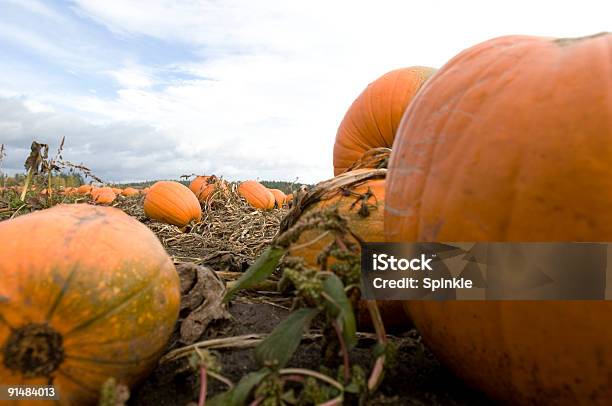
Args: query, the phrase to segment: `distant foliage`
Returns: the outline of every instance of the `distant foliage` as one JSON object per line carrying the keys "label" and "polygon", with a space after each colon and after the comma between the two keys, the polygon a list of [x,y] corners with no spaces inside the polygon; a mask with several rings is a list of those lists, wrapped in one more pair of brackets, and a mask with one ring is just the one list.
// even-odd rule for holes
{"label": "distant foliage", "polygon": [[302,185],[309,186],[311,185],[301,183],[282,181],[278,181],[272,180],[274,181],[260,181],[263,185],[270,189],[278,189],[282,191],[286,194],[293,193],[299,189]]}
{"label": "distant foliage", "polygon": [[[282,191],[287,194],[292,193],[299,189],[303,185],[310,186],[310,185],[301,183],[282,181],[278,181],[274,180],[270,181],[264,181],[259,182],[268,188],[273,189],[278,189]],[[153,180],[151,181],[134,182],[117,184],[117,186],[124,187],[129,187],[142,188],[149,187],[159,180]],[[181,179],[177,181],[185,185],[185,186],[189,186],[191,179]]]}
{"label": "distant foliage", "polygon": [[[85,183],[85,181],[82,175],[78,173],[60,173],[51,177],[51,183],[52,187],[77,187]],[[26,178],[26,174],[16,174],[13,176],[4,175],[0,174],[0,184],[6,185],[7,187],[12,186],[16,186],[23,185]]]}

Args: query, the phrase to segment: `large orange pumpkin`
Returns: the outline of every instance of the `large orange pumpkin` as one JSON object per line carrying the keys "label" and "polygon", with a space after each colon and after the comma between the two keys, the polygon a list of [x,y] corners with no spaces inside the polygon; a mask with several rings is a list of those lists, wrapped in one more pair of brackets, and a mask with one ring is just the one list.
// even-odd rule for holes
{"label": "large orange pumpkin", "polygon": [[259,209],[270,209],[274,208],[275,201],[274,196],[267,188],[258,182],[253,180],[241,182],[238,188],[238,193],[247,200],[248,203],[252,206]]}
{"label": "large orange pumpkin", "polygon": [[[344,173],[327,182],[330,186],[325,186],[323,193],[316,191],[317,187],[310,193],[318,197],[313,200],[307,195],[302,201],[302,207],[297,207],[292,210],[299,213],[299,218],[326,208],[337,208],[339,215],[346,220],[351,231],[365,242],[384,242],[385,170],[358,169],[354,171]],[[317,258],[334,240],[333,234],[323,235],[326,231],[319,229],[313,229],[303,232],[298,240],[289,247],[288,255],[303,258],[306,264],[314,268],[319,268]],[[382,317],[386,326],[394,328],[407,322],[401,302],[397,301],[379,302]],[[362,302],[358,314],[361,326],[367,326],[371,323],[365,303]],[[366,180],[353,181],[358,175]],[[327,264],[330,265],[334,262],[332,258]],[[294,213],[290,213],[287,217],[292,217]],[[284,224],[285,229],[290,224]]]}
{"label": "large orange pumpkin", "polygon": [[160,181],[151,186],[146,196],[144,202],[144,212],[147,217],[169,224],[175,225],[179,227],[184,227],[193,221],[198,222],[201,220],[201,207],[195,195],[185,186],[177,182],[171,181]]}
{"label": "large orange pumpkin", "polygon": [[[95,403],[102,384],[110,377],[130,386],[148,374],[164,349],[177,319],[180,298],[178,277],[172,262],[155,236],[148,228],[118,209],[82,204],[57,206],[0,223],[0,334],[0,382],[4,385],[54,385],[60,396],[60,405],[86,405]],[[38,404],[32,401],[22,404]]]}
{"label": "large orange pumpkin", "polygon": [[269,189],[269,191],[273,194],[275,201],[276,206],[280,208],[287,202],[287,197],[284,192],[278,189]]}
{"label": "large orange pumpkin", "polygon": [[410,67],[390,71],[368,85],[352,104],[343,119],[338,129],[335,141],[333,153],[334,176],[344,172],[368,150],[379,147],[391,147],[402,116],[407,106],[428,78],[434,73],[436,69],[425,67]]}
{"label": "large orange pumpkin", "polygon": [[[498,38],[466,50],[446,64],[421,91],[406,112],[395,141],[389,167],[385,223],[386,237],[392,241],[460,242],[471,241],[612,241],[612,88],[612,34],[603,34],[579,39],[558,39],[515,36]],[[412,302],[405,306],[431,349],[455,372],[499,400],[520,404],[609,404],[612,397],[612,301],[485,302]]]}

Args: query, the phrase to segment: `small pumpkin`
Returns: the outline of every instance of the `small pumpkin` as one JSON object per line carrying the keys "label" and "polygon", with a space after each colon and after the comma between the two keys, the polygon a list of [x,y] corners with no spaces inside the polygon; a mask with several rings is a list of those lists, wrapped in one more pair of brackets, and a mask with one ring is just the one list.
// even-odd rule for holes
{"label": "small pumpkin", "polygon": [[92,187],[90,194],[92,198],[93,199],[94,199],[99,195],[103,193],[114,193],[111,187]]}
{"label": "small pumpkin", "polygon": [[123,189],[117,187],[113,187],[112,190],[116,195],[118,195],[122,194]]}
{"label": "small pumpkin", "polygon": [[213,175],[214,176],[197,176],[190,184],[189,188],[196,196],[201,203],[206,203],[216,190],[220,189],[227,192],[227,185],[224,180],[220,179]]}
{"label": "small pumpkin", "polygon": [[95,404],[102,384],[112,376],[120,383],[130,386],[146,376],[157,363],[177,320],[180,300],[179,280],[172,261],[156,237],[147,227],[118,209],[84,204],[70,204],[39,211],[0,223],[0,296],[0,381],[4,385],[48,385],[51,381],[60,395],[59,405],[80,405]]}
{"label": "small pumpkin", "polygon": [[116,198],[116,194],[111,190],[103,190],[98,193],[95,194],[95,197],[92,196],[95,203],[102,204],[111,204]]}
{"label": "small pumpkin", "polygon": [[77,188],[73,187],[65,187],[61,192],[62,195],[67,196],[73,196],[77,194]]}
{"label": "small pumpkin", "polygon": [[422,86],[435,71],[435,69],[426,67],[410,67],[390,71],[369,84],[366,88],[354,101],[345,115],[337,131],[333,152],[334,176],[344,172],[367,151],[373,148],[383,147],[391,148],[398,127],[403,114],[406,108]]}
{"label": "small pumpkin", "polygon": [[275,205],[280,208],[287,202],[287,197],[284,192],[278,189],[269,189],[272,194],[273,194],[275,201]]}
{"label": "small pumpkin", "polygon": [[126,197],[129,197],[137,195],[140,193],[137,189],[130,187],[127,188],[123,189],[121,192],[122,195]]}
{"label": "small pumpkin", "polygon": [[86,195],[90,193],[92,188],[92,186],[90,185],[82,185],[77,188],[77,190],[78,194],[82,195]]}
{"label": "small pumpkin", "polygon": [[207,186],[210,176],[197,176],[190,182],[189,189],[197,196],[198,196],[203,188]]}
{"label": "small pumpkin", "polygon": [[248,203],[255,208],[262,209],[270,209],[274,208],[275,201],[274,196],[267,188],[258,182],[253,180],[241,182],[238,188],[238,193],[247,200]]}
{"label": "small pumpkin", "polygon": [[[387,177],[388,187],[385,218],[385,235],[391,241],[446,242],[486,241],[612,242],[612,96],[610,87],[612,34],[603,34],[577,39],[559,39],[519,36],[498,37],[469,49],[450,60],[417,96],[407,110],[395,140]],[[562,301],[430,302],[406,301],[408,313],[435,354],[457,374],[497,399],[512,404],[609,404],[612,397],[612,301]]]}
{"label": "small pumpkin", "polygon": [[199,222],[201,219],[201,208],[197,199],[194,195],[187,187],[180,183],[172,181],[159,181],[152,186],[146,195],[144,202],[144,211],[146,216],[152,219],[183,228],[192,222]]}

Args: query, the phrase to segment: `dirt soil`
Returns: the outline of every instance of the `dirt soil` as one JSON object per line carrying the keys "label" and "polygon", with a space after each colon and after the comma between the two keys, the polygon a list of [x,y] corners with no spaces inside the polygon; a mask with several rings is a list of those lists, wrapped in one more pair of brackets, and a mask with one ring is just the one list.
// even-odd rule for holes
{"label": "dirt soil", "polygon": [[[376,395],[367,403],[370,405],[488,405],[492,402],[467,386],[447,371],[421,342],[418,332],[413,329],[405,333],[389,336],[397,349],[397,360],[395,368],[389,371]],[[197,374],[189,368],[185,358],[160,365],[141,386],[133,391],[129,405],[187,405],[191,402],[197,402],[200,382]],[[257,333],[269,333],[289,312],[284,308],[267,303],[259,303],[243,302],[239,299],[229,307],[233,319],[212,325],[201,339],[208,339],[217,336],[229,337]],[[223,367],[222,374],[235,382],[248,372],[258,369],[250,349],[216,350]],[[317,370],[321,364],[321,342],[315,340],[304,340],[288,366]],[[351,361],[364,366],[371,366],[373,361],[370,348],[374,343],[373,339],[367,337],[360,339],[358,346],[351,352]],[[225,388],[215,381],[209,382],[209,392],[212,396]]]}

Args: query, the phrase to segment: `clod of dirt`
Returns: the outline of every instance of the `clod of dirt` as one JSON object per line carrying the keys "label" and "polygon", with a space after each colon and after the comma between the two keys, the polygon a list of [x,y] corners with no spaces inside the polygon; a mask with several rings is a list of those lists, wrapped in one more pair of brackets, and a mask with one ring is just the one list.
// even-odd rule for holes
{"label": "clod of dirt", "polygon": [[183,319],[180,328],[180,342],[184,344],[191,344],[198,340],[212,321],[230,319],[231,315],[222,301],[226,291],[225,284],[211,268],[187,263],[176,266],[180,278],[181,298],[180,314]]}

